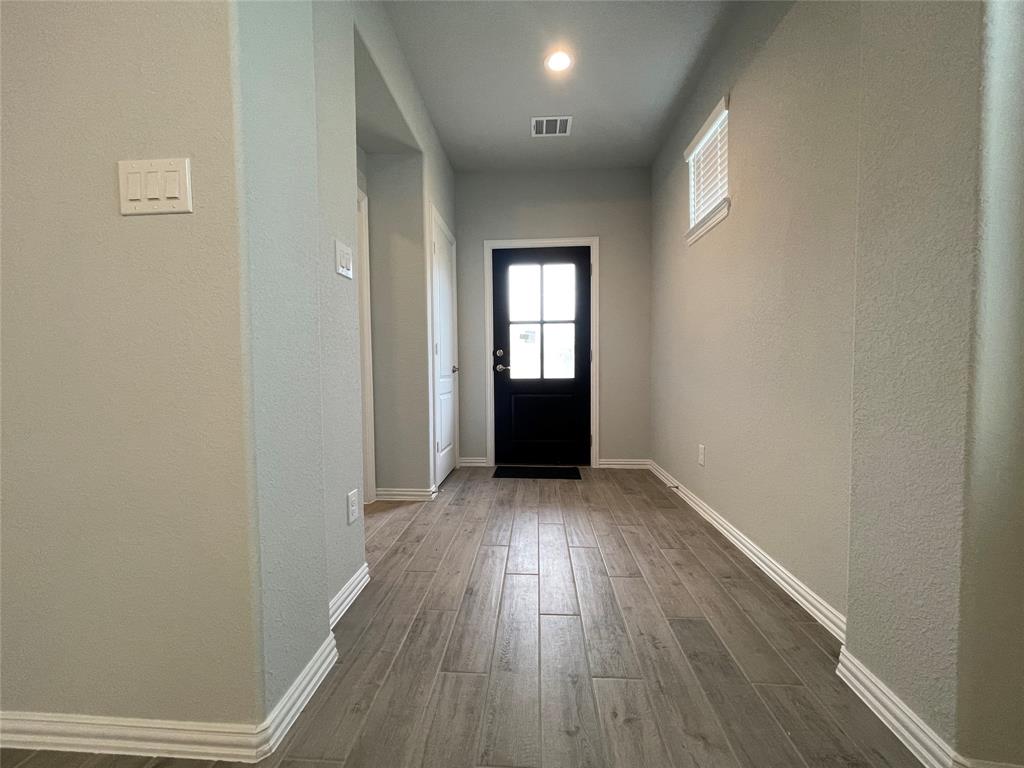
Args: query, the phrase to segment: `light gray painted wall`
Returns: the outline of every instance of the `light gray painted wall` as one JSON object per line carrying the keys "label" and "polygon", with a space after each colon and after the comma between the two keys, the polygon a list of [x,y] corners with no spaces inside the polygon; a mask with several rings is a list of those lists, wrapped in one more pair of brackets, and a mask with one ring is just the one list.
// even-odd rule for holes
{"label": "light gray painted wall", "polygon": [[358,487],[362,499],[362,432],[360,342],[357,283],[336,274],[334,260],[335,237],[351,247],[355,257],[358,252],[356,210],[357,153],[354,105],[354,33],[351,3],[313,3],[313,20],[316,84],[319,227],[319,258],[317,264],[318,299],[320,310],[321,388],[323,402],[324,488],[328,595],[333,598],[365,561],[362,517],[350,526],[347,522],[347,492]]}
{"label": "light gray painted wall", "polygon": [[459,173],[456,178],[460,393],[460,452],[463,457],[486,457],[485,386],[490,385],[489,352],[485,357],[484,276],[483,240],[598,236],[600,240],[600,455],[606,459],[645,459],[650,457],[650,406],[649,397],[650,345],[650,173],[644,168],[587,171]]}
{"label": "light gray painted wall", "polygon": [[1024,765],[1024,620],[1024,578],[1019,578],[1024,554],[1024,284],[1024,131],[1024,20],[1024,4],[995,1],[986,5],[986,45],[981,202],[981,248],[976,302],[975,363],[964,546],[962,611],[964,630],[961,638],[958,746],[962,752],[975,757]]}
{"label": "light gray painted wall", "polygon": [[251,434],[255,488],[255,513],[259,521],[265,706],[268,712],[322,644],[328,632],[325,532],[325,456],[321,350],[319,242],[316,102],[311,4],[295,2],[237,3],[239,171],[246,193],[239,213],[243,226],[244,311],[249,324],[248,363],[251,380]]}
{"label": "light gray painted wall", "polygon": [[[236,215],[230,13],[227,4],[4,2],[2,27],[3,329],[2,710],[255,723],[263,719],[254,520],[250,513],[240,294],[239,231]],[[193,215],[121,217],[118,210],[116,160],[191,156],[196,209]],[[141,58],[127,66],[123,55],[133,50],[176,51],[174,63]]]}
{"label": "light gray painted wall", "polygon": [[[430,403],[426,256],[430,241],[430,205],[434,205],[449,225],[454,221],[454,175],[381,3],[352,3],[356,28],[422,152],[422,172],[418,191],[406,189],[407,205],[418,205],[419,230],[415,237],[418,248],[403,242],[400,248],[406,252],[389,288],[408,302],[400,310],[415,321],[388,329],[378,325],[378,314],[391,308],[379,296],[377,276],[373,276],[373,306],[375,421],[377,480],[379,488],[429,488],[433,464],[431,424],[426,412]],[[373,223],[380,205],[374,200],[374,180],[369,178],[371,234],[381,222]],[[401,411],[386,410],[384,402],[396,403]],[[376,255],[371,242],[372,273],[375,269]],[[400,419],[398,413],[416,414],[409,420]],[[389,370],[377,375],[383,360]]]}
{"label": "light gray painted wall", "polygon": [[[358,317],[355,283],[334,274],[334,238],[355,246],[356,168],[353,23],[367,26],[364,41],[385,77],[404,98],[401,104],[415,117],[428,145],[432,129],[414,88],[402,90],[409,78],[386,17],[374,5],[291,3],[240,3],[238,7],[241,169],[247,192],[244,216],[246,235],[257,512],[260,522],[266,707],[271,708],[326,637],[328,601],[364,562],[362,524],[346,525],[346,493],[361,485],[362,464]],[[392,462],[400,473],[414,455],[424,479],[413,487],[427,487],[426,375],[419,390],[411,391],[405,365],[392,380],[397,404],[416,416],[393,422],[395,457],[378,456],[378,467]],[[409,288],[407,305],[425,307],[423,227],[419,227],[419,257],[397,272],[396,282]],[[427,354],[423,319],[397,331],[395,345],[416,343],[422,360]],[[422,218],[424,181],[418,176],[410,194]],[[429,190],[444,194],[436,172]],[[447,165],[442,154],[431,162]]]}
{"label": "light gray painted wall", "polygon": [[[850,466],[852,317],[857,190],[859,11],[855,4],[798,4],[779,22],[787,6],[760,5],[747,9],[711,61],[656,162],[653,174],[652,410],[654,459],[842,613],[846,606]],[[688,184],[684,150],[717,102],[729,93],[729,182],[733,208],[726,219],[692,246],[687,246]],[[706,467],[697,466],[698,442],[707,445]]]}
{"label": "light gray painted wall", "polygon": [[862,9],[861,185],[857,245],[853,395],[852,484],[848,648],[945,739],[955,742],[961,570],[975,285],[979,219],[980,119],[982,4],[866,3]]}

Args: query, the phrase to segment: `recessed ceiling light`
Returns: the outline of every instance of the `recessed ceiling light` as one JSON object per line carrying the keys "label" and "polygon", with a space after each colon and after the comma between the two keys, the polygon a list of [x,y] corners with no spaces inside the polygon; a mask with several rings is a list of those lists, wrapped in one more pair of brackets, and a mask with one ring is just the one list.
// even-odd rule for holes
{"label": "recessed ceiling light", "polygon": [[570,68],[573,64],[573,59],[568,53],[563,50],[558,50],[549,55],[544,62],[547,69],[553,72],[561,72]]}

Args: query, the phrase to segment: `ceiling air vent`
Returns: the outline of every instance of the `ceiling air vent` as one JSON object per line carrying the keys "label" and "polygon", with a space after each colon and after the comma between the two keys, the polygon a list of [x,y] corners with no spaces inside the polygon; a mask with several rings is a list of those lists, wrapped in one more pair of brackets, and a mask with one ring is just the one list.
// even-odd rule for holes
{"label": "ceiling air vent", "polygon": [[568,136],[571,130],[573,117],[569,116],[554,116],[550,117],[535,117],[531,119],[531,136],[536,137],[561,136]]}

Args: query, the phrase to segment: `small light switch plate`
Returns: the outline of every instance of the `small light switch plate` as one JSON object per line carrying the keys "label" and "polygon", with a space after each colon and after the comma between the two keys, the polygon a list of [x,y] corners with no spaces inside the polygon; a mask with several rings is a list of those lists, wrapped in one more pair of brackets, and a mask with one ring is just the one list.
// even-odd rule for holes
{"label": "small light switch plate", "polygon": [[335,242],[335,261],[336,271],[338,274],[351,279],[353,278],[353,256],[351,247],[336,239]]}
{"label": "small light switch plate", "polygon": [[348,524],[351,524],[360,518],[361,512],[359,502],[359,493],[358,489],[354,489],[348,493],[348,515],[347,513]]}
{"label": "small light switch plate", "polygon": [[704,444],[698,444],[698,462],[699,466],[705,466],[705,460],[706,452]]}
{"label": "small light switch plate", "polygon": [[151,160],[123,160],[118,162],[120,201],[120,211],[123,216],[140,215],[192,213],[193,207],[189,157]]}

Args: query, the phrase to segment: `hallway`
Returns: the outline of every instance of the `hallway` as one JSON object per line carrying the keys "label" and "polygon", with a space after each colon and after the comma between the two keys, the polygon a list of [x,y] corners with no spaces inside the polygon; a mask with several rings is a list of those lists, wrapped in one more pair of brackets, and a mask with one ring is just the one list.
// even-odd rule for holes
{"label": "hallway", "polygon": [[463,468],[451,475],[434,502],[380,502],[367,508],[366,525],[371,582],[335,628],[341,659],[275,757],[291,768],[312,768],[317,765],[455,767],[460,766],[758,766],[916,767],[915,759],[834,673],[840,645],[711,526],[645,470],[584,470],[584,481],[492,480],[489,468]]}
{"label": "hallway", "polygon": [[[2,1],[2,439],[0,443],[0,768],[918,768],[1024,768],[1024,514],[1024,0],[894,2],[310,0]],[[580,467],[579,479],[493,479],[499,465]]]}

